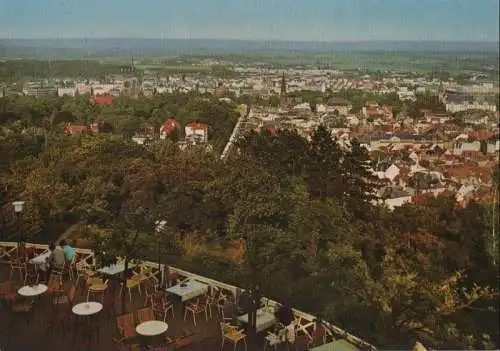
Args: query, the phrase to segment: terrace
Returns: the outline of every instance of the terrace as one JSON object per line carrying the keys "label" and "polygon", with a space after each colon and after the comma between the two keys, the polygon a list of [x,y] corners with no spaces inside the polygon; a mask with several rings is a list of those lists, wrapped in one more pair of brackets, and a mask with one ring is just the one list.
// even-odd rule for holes
{"label": "terrace", "polygon": [[[125,303],[120,296],[122,265],[118,264],[102,268],[95,266],[94,252],[87,249],[76,249],[75,261],[59,273],[53,273],[48,281],[32,267],[43,268],[49,250],[46,245],[26,244],[25,252],[18,256],[17,242],[0,242],[0,297],[3,309],[0,319],[0,347],[1,351],[22,350],[139,350],[151,346],[150,350],[220,350],[224,339],[223,350],[306,350],[376,350],[373,346],[333,325],[317,321],[315,317],[293,308],[288,322],[282,322],[278,314],[279,304],[266,298],[261,299],[261,308],[257,314],[256,331],[252,331],[245,319],[246,309],[241,303],[245,290],[179,269],[147,261],[136,261],[129,267],[131,271],[125,289]],[[140,322],[158,320],[149,326],[160,330],[148,331],[158,336],[148,337],[138,335],[149,333],[136,327]],[[159,288],[161,280],[168,288]],[[34,285],[37,280],[45,285]],[[192,310],[197,311],[195,321]],[[291,330],[292,337],[285,330]]]}

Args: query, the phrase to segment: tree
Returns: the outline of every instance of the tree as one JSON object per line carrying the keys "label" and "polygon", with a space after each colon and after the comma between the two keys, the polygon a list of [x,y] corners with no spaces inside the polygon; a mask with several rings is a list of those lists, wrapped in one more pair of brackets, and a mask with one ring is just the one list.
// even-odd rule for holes
{"label": "tree", "polygon": [[367,150],[357,139],[351,139],[349,151],[345,152],[342,164],[345,173],[344,190],[344,197],[348,209],[352,212],[359,218],[364,218],[367,214],[371,206],[372,201],[376,199],[375,189],[378,184],[378,179],[373,173],[373,166]]}
{"label": "tree", "polygon": [[324,198],[333,196],[343,200],[344,174],[341,166],[342,158],[342,151],[336,140],[332,139],[325,127],[319,126],[313,134],[311,142],[308,148],[306,166],[307,180],[309,191],[311,198]]}

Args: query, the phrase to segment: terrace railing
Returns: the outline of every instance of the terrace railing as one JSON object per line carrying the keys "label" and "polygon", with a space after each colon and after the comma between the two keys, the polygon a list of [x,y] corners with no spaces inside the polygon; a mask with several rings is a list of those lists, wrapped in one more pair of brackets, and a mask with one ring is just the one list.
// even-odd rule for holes
{"label": "terrace railing", "polygon": [[[217,288],[221,289],[224,293],[236,296],[237,291],[243,292],[245,290],[238,287],[215,280],[168,265],[170,271],[184,277],[191,278]],[[331,333],[334,338],[342,338],[361,349],[365,350],[376,351],[376,347],[359,338],[332,324],[322,321],[321,324]],[[312,315],[296,309],[292,309],[297,326],[300,331],[312,338],[318,322],[316,317]],[[9,263],[12,255],[17,251],[17,242],[5,242],[0,242],[0,263]],[[157,262],[147,261],[141,261],[140,265],[136,266],[136,269],[143,267],[147,267],[152,278],[159,282],[166,264],[159,267]],[[89,249],[76,248],[76,263],[83,261],[90,266],[95,266],[94,252]],[[49,245],[26,243],[24,247],[33,249],[37,254],[46,251]],[[279,303],[273,300],[267,298],[263,298],[266,304],[272,307],[279,305]]]}

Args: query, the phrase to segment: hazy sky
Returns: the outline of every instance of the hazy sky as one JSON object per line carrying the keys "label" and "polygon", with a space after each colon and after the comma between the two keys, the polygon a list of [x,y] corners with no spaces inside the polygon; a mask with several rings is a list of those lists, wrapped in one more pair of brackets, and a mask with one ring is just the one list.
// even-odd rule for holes
{"label": "hazy sky", "polygon": [[111,37],[174,38],[267,39],[335,41],[374,40],[447,40],[470,41],[499,41],[499,0],[0,0],[0,38]]}

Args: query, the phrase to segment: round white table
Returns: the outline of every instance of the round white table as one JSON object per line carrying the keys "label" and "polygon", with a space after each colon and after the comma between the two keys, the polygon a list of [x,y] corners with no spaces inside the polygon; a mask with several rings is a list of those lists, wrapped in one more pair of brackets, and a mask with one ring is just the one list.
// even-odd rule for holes
{"label": "round white table", "polygon": [[40,295],[44,293],[48,290],[47,286],[43,284],[38,284],[36,285],[27,285],[20,288],[19,287],[18,293],[19,295],[27,297],[32,297]]}
{"label": "round white table", "polygon": [[82,316],[88,316],[93,315],[99,312],[103,309],[103,305],[101,303],[95,302],[83,302],[73,306],[72,311],[74,314]]}
{"label": "round white table", "polygon": [[168,327],[168,324],[162,321],[158,321],[154,320],[152,321],[147,321],[140,324],[136,327],[136,331],[139,335],[152,337],[150,336],[156,336],[161,334],[167,331]]}

